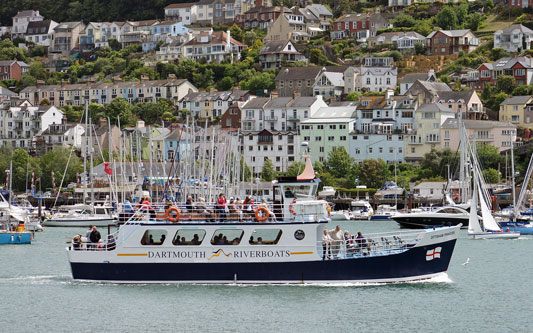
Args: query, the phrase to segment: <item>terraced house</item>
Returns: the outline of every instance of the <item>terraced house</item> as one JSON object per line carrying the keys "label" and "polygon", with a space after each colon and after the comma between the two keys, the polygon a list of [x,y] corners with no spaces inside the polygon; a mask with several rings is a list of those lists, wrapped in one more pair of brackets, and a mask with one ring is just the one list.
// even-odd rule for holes
{"label": "terraced house", "polygon": [[155,80],[151,81],[144,78],[139,82],[127,82],[117,81],[110,83],[68,84],[54,85],[44,85],[30,86],[23,89],[19,94],[20,97],[26,99],[35,105],[39,105],[42,100],[46,99],[53,105],[57,107],[62,107],[68,105],[83,105],[87,102],[88,103],[109,104],[114,99],[121,97],[132,103],[137,101],[146,102],[155,102],[160,99],[167,99],[172,101],[176,105],[190,91],[198,91],[188,80],[171,78],[167,80]]}

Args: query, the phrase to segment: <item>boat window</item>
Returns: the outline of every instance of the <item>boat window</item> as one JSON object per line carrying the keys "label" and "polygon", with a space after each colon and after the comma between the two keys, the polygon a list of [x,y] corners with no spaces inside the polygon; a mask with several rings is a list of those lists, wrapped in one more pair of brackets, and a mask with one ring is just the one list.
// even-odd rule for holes
{"label": "boat window", "polygon": [[285,186],[284,187],[284,194],[285,198],[292,198],[296,197],[309,196],[310,194],[310,188],[312,188],[308,185],[303,185],[295,186],[287,185]]}
{"label": "boat window", "polygon": [[167,235],[167,231],[164,229],[149,229],[147,230],[146,230],[141,240],[141,244],[144,245],[161,245],[163,244],[165,240]]}
{"label": "boat window", "polygon": [[442,209],[438,212],[442,213],[457,214],[463,213],[461,212],[460,211],[453,208],[444,208],[446,209]]}
{"label": "boat window", "polygon": [[205,237],[206,232],[202,229],[179,229],[173,239],[173,245],[200,245]]}
{"label": "boat window", "polygon": [[95,211],[96,214],[106,214],[105,209],[103,208],[96,208]]}
{"label": "boat window", "polygon": [[211,245],[238,245],[240,242],[245,232],[241,229],[217,229],[214,234],[211,240]]}
{"label": "boat window", "polygon": [[278,243],[281,237],[282,233],[282,229],[255,229],[249,239],[249,244],[254,245],[274,245]]}

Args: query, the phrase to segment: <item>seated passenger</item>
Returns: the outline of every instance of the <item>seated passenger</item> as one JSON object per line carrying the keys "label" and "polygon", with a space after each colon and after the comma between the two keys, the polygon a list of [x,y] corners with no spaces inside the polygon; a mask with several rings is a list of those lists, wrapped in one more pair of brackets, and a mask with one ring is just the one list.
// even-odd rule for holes
{"label": "seated passenger", "polygon": [[160,244],[163,244],[166,238],[166,236],[167,235],[163,234],[160,239]]}
{"label": "seated passenger", "polygon": [[347,252],[351,254],[354,254],[356,251],[354,242],[352,237],[347,230],[344,233],[344,238],[346,246]]}
{"label": "seated passenger", "polygon": [[361,232],[358,232],[358,234],[356,238],[356,242],[360,250],[366,249],[364,250],[369,250],[369,245],[366,239],[362,234]]}
{"label": "seated passenger", "polygon": [[262,237],[258,237],[257,242],[257,244],[263,244],[263,242]]}
{"label": "seated passenger", "polygon": [[240,239],[237,237],[235,238],[234,238],[231,244],[234,245],[238,245],[240,243]]}
{"label": "seated passenger", "polygon": [[149,238],[149,242],[148,243],[149,245],[153,245],[154,244],[153,235],[150,235]]}
{"label": "seated passenger", "polygon": [[114,250],[116,248],[116,244],[114,236],[110,234],[109,236],[108,234],[107,245],[107,249],[110,251]]}
{"label": "seated passenger", "polygon": [[191,245],[200,245],[201,242],[200,242],[198,234],[194,234],[193,239],[191,241]]}
{"label": "seated passenger", "polygon": [[187,245],[190,243],[187,242],[185,237],[182,237],[181,240],[181,245]]}
{"label": "seated passenger", "polygon": [[270,209],[268,204],[265,198],[262,198],[261,203],[259,206],[260,207],[266,208],[268,210],[269,216],[272,220],[272,221],[277,222],[277,220],[276,216],[273,211],[273,210]]}
{"label": "seated passenger", "polygon": [[193,205],[192,196],[188,196],[186,200],[185,207],[187,211],[187,212],[192,213],[194,209]]}
{"label": "seated passenger", "polygon": [[255,244],[254,238],[255,237],[251,236],[250,235],[249,244]]}
{"label": "seated passenger", "polygon": [[81,235],[75,235],[72,241],[72,245],[74,250],[79,250],[81,247]]}

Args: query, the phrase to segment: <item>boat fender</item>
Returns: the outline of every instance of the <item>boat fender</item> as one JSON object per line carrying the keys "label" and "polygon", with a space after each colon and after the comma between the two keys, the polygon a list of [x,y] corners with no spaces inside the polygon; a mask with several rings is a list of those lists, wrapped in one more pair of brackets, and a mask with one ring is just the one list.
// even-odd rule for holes
{"label": "boat fender", "polygon": [[[180,217],[180,212],[178,208],[174,206],[171,207],[166,210],[166,216],[168,221],[173,222],[175,222],[179,221]],[[175,216],[174,218],[171,214],[171,212],[176,212]]]}
{"label": "boat fender", "polygon": [[289,206],[289,210],[291,214],[296,215],[296,213],[293,208],[293,206],[296,202],[296,200],[293,200]]}
{"label": "boat fender", "polygon": [[[255,218],[260,222],[264,222],[267,220],[268,220],[270,213],[268,209],[264,207],[260,207],[256,209],[255,214]],[[263,212],[261,215],[260,212]]]}

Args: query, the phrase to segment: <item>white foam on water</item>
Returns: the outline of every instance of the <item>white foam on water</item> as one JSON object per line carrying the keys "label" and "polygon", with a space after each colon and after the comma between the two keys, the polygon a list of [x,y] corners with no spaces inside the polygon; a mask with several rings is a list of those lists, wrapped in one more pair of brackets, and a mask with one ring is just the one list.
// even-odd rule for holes
{"label": "white foam on water", "polygon": [[24,276],[10,277],[0,278],[0,283],[13,283],[20,284],[41,285],[57,283],[67,283],[70,278],[70,275],[35,275],[33,276]]}

